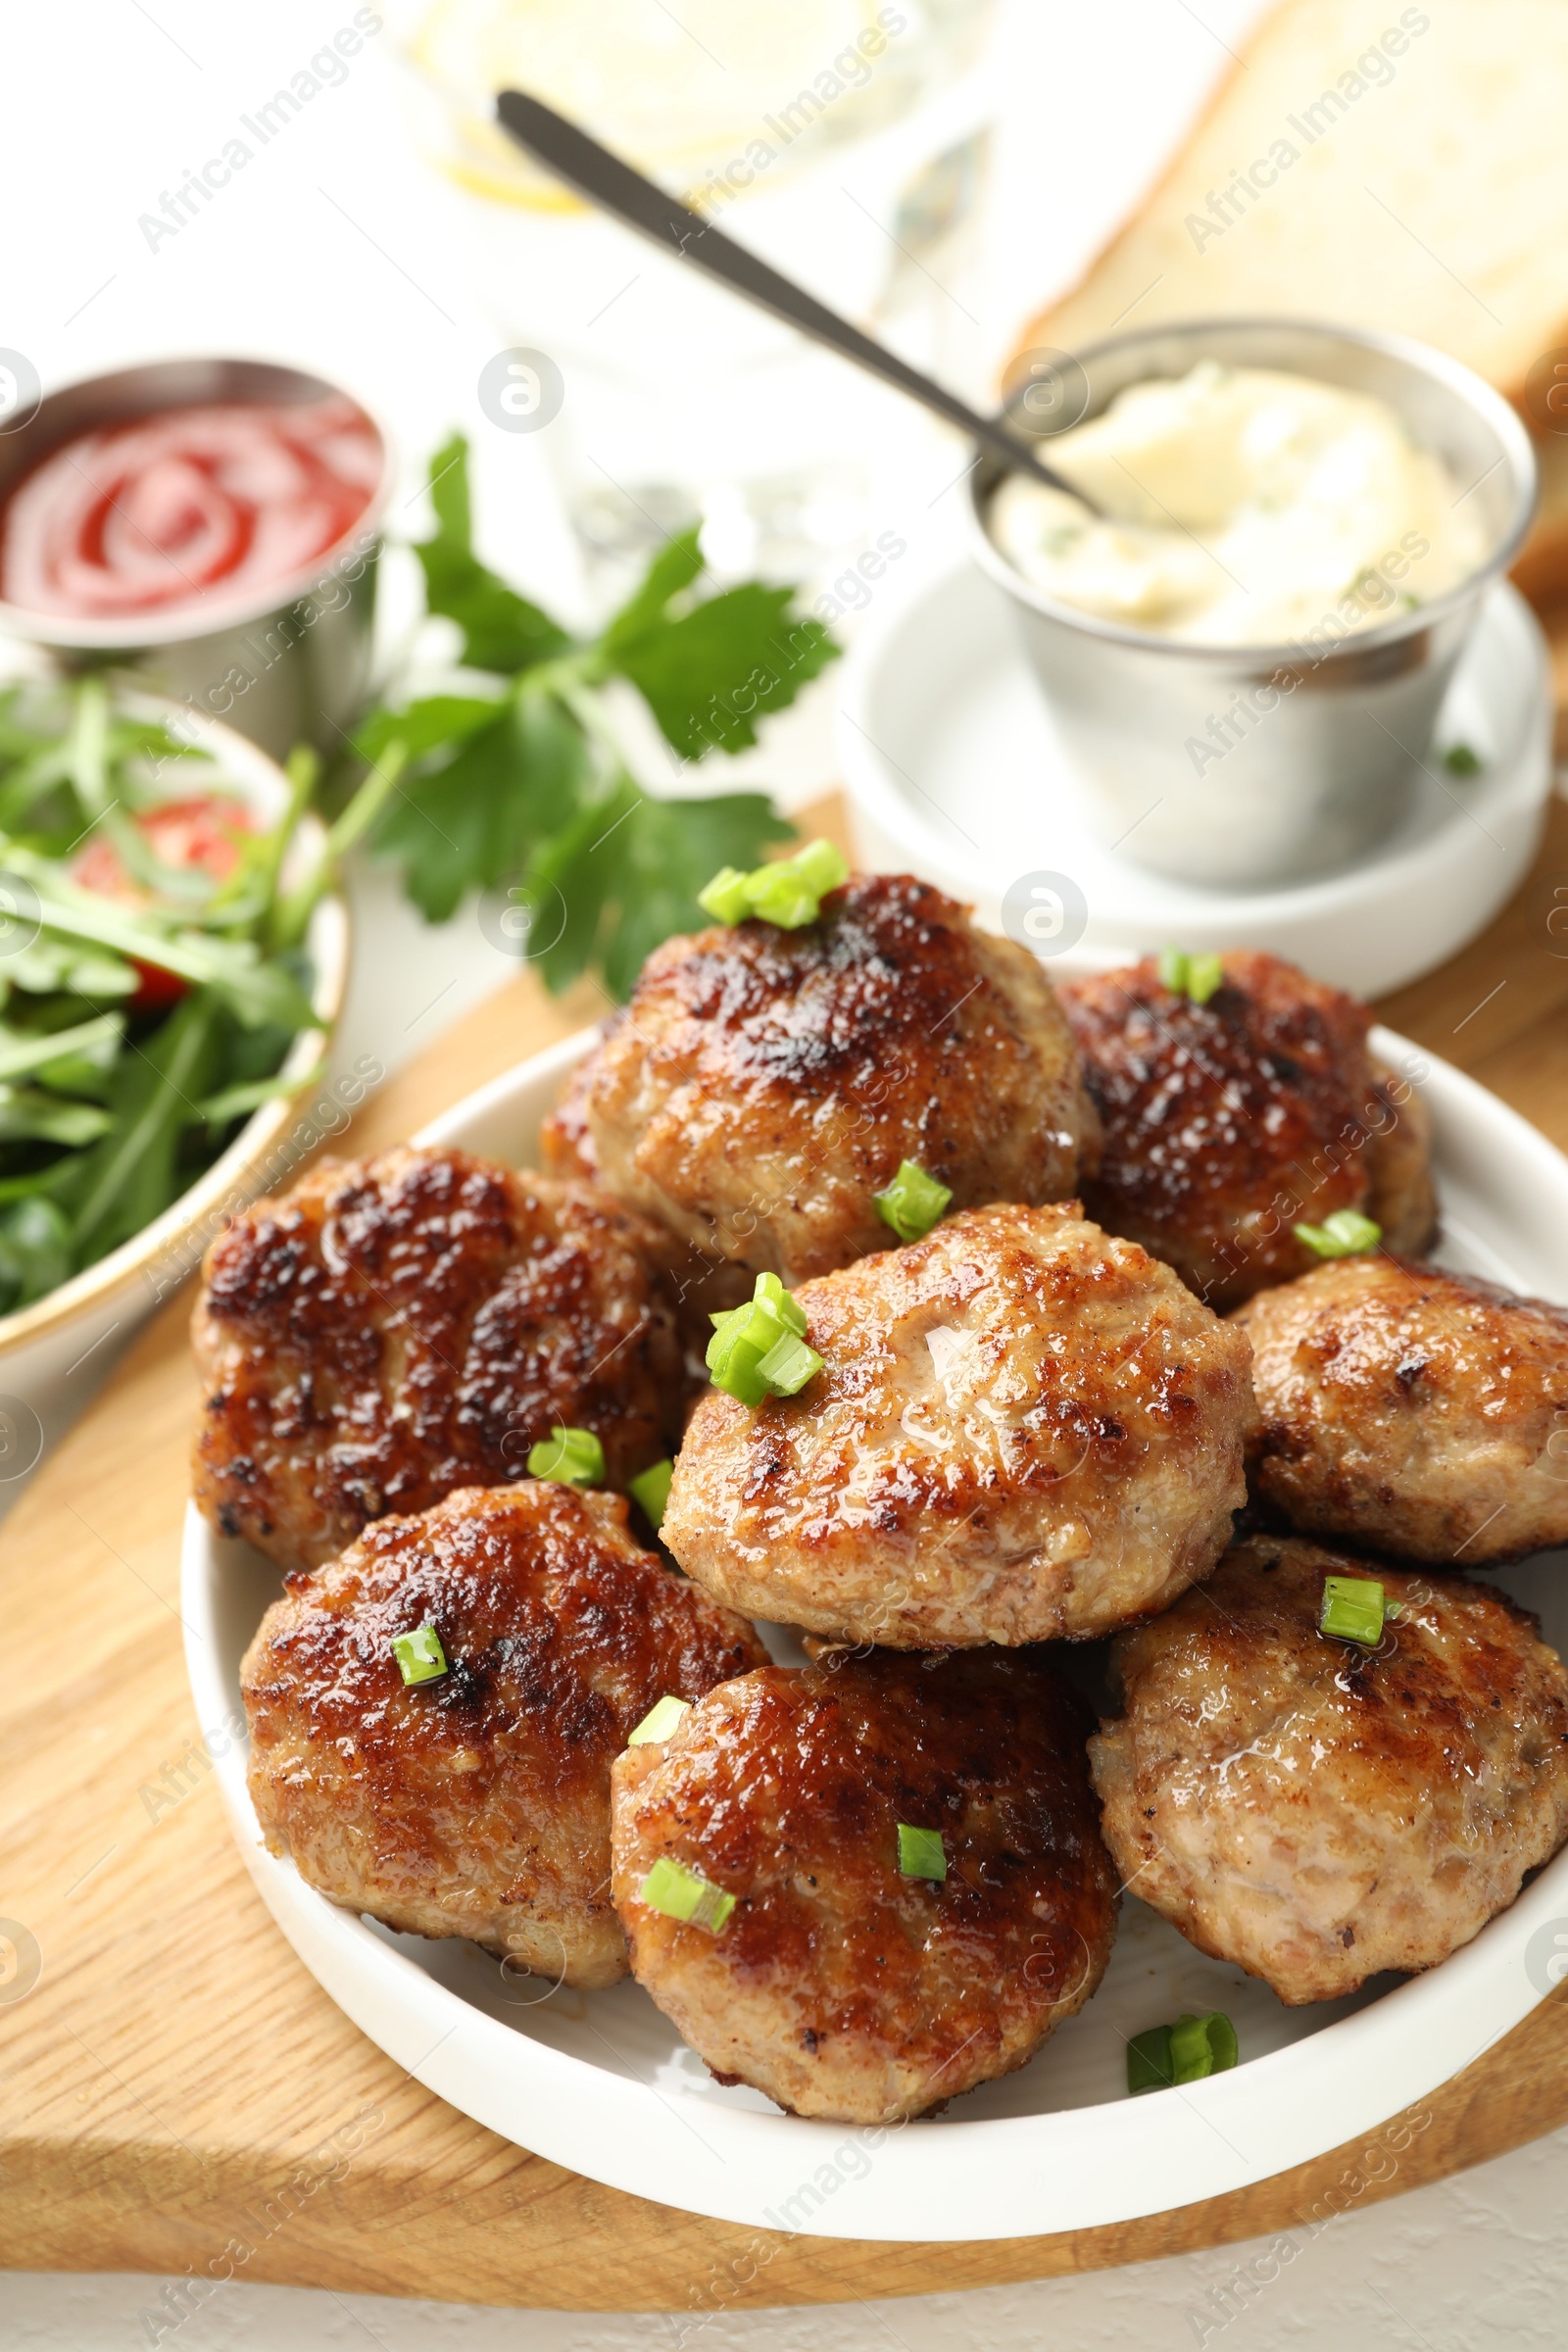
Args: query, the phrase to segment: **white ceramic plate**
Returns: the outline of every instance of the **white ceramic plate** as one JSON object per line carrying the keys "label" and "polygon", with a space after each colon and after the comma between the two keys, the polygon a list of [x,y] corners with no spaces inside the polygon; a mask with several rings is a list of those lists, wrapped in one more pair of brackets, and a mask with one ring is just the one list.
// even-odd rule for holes
{"label": "white ceramic plate", "polygon": [[1534,614],[1506,581],[1490,591],[1445,705],[1437,736],[1446,746],[1463,742],[1485,761],[1481,774],[1459,779],[1432,764],[1393,838],[1348,870],[1277,891],[1208,889],[1154,874],[1097,839],[1080,808],[1077,782],[1001,590],[968,562],[891,594],[857,639],[838,687],[837,760],[854,808],[863,866],[913,871],[976,906],[985,924],[999,930],[1007,888],[1029,874],[1066,875],[1084,901],[1083,953],[1102,963],[1119,962],[1176,939],[1189,948],[1216,950],[1258,944],[1364,999],[1385,994],[1442,963],[1491,921],[1530,866],[1551,792],[1551,700],[1545,645]]}
{"label": "white ceramic plate", "polygon": [[[885,2133],[787,2118],[751,2090],[719,2086],[635,1983],[588,1995],[508,1976],[473,1945],[396,1936],[330,1904],[262,1847],[231,1728],[239,1719],[238,1663],[279,1578],[248,1545],[220,1541],[192,1509],[185,1532],[182,1597],[189,1678],[236,1836],[266,1902],[305,1964],[362,2031],[431,2089],[504,2137],[613,2187],[741,2225],[892,2240],[976,2239],[1098,2227],[1237,2189],[1333,2148],[1424,2097],[1520,2021],[1553,1980],[1546,1972],[1558,1929],[1568,1949],[1568,1849],[1470,1945],[1423,1978],[1381,1981],[1350,2001],[1290,2010],[1258,1984],[1199,1954],[1150,1909],[1128,1896],[1104,1986],[1026,2069],[959,2100],[948,2116]],[[1551,1298],[1568,1299],[1568,1161],[1491,1094],[1381,1030],[1374,1049],[1417,1080],[1434,1114],[1447,1261]],[[417,1138],[528,1164],[541,1117],[589,1041],[582,1037],[544,1054],[461,1103]],[[1126,2097],[1124,2039],[1147,2026],[1216,2007],[1235,2019],[1245,2061],[1235,2071],[1173,2093]],[[1568,1554],[1510,1569],[1501,1582],[1544,1616],[1547,1637],[1568,1648]]]}

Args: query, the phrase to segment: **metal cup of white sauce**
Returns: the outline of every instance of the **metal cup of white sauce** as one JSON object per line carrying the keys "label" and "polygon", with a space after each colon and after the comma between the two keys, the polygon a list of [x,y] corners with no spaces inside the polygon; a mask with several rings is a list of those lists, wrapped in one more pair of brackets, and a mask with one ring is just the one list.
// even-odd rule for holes
{"label": "metal cup of white sauce", "polygon": [[1434,724],[1486,592],[1515,556],[1533,517],[1538,474],[1529,434],[1511,407],[1464,366],[1407,339],[1292,320],[1226,319],[1127,333],[1076,354],[1078,397],[1043,425],[1025,389],[1008,411],[1013,426],[1042,439],[1101,414],[1129,385],[1186,375],[1200,361],[1292,373],[1381,398],[1401,416],[1416,443],[1440,458],[1482,521],[1483,562],[1446,595],[1347,635],[1316,628],[1293,644],[1229,647],[1188,643],[1119,624],[1052,598],[1023,576],[989,535],[986,510],[1006,468],[983,453],[971,477],[973,554],[1006,595],[1079,781],[1088,819],[1104,843],[1152,871],[1220,888],[1287,884],[1343,867],[1386,840],[1408,811],[1422,768],[1432,769]]}
{"label": "metal cup of white sauce", "polygon": [[172,411],[230,404],[288,408],[329,399],[348,400],[380,448],[379,477],[362,511],[341,534],[296,569],[248,591],[223,585],[148,612],[78,617],[0,599],[0,631],[37,646],[69,670],[114,665],[203,717],[220,719],[280,760],[300,741],[335,751],[363,707],[369,681],[379,528],[394,477],[394,454],[385,430],[355,395],[293,367],[248,360],[193,358],[147,364],[78,382],[46,395],[26,422],[0,435],[0,509],[44,461],[84,433],[155,419]]}

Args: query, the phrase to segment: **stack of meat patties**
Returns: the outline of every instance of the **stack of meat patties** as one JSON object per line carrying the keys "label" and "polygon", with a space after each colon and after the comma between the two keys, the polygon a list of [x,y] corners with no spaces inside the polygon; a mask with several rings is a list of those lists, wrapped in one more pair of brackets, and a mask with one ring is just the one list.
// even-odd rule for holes
{"label": "stack of meat patties", "polygon": [[[745,913],[658,948],[545,1130],[540,1175],[441,1149],[331,1163],[237,1219],[210,1250],[194,1330],[204,1388],[195,1491],[208,1519],[289,1571],[244,1663],[253,1797],[267,1842],[326,1896],[404,1931],[473,1938],[513,1966],[590,1987],[632,1972],[713,2072],[806,2115],[879,2122],[921,2113],[1026,2062],[1102,1978],[1126,1883],[1200,1947],[1305,2003],[1436,1963],[1472,1936],[1568,1835],[1568,1676],[1528,1616],[1464,1572],[1568,1540],[1568,1314],[1426,1262],[1436,1220],[1420,1094],[1369,1056],[1365,1008],[1264,954],[1163,957],[1053,989],[1044,966],[910,876],[855,876],[779,922]],[[1094,1730],[1068,1645],[1104,1638],[1120,1712]],[[798,1629],[809,1663],[773,1664],[752,1621]]]}

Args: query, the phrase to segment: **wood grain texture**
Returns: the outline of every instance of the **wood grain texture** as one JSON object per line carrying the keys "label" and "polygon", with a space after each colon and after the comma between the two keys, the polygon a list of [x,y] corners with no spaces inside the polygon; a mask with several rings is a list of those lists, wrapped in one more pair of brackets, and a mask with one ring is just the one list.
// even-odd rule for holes
{"label": "wood grain texture", "polygon": [[[1121,2227],[1054,2233],[982,2244],[895,2246],[741,2230],[615,2193],[532,2156],[473,2125],[400,2072],[327,2000],[269,1920],[228,1834],[203,1742],[221,1729],[194,1722],[181,1660],[177,1554],[194,1390],[185,1345],[188,1294],[154,1322],[5,1527],[0,1581],[6,1639],[0,1691],[0,1914],[35,1936],[43,1964],[33,1990],[0,2006],[0,2261],[12,2268],[187,2272],[195,2282],[171,2298],[148,2285],[151,2341],[225,2277],[555,2309],[688,2309],[700,2321],[742,2307],[956,2289],[1125,2263],[1294,2229],[1451,2173],[1568,2122],[1568,1999],[1552,1998],[1398,2126],[1248,2190]],[[1568,878],[1568,808],[1558,805],[1538,872],[1510,908],[1455,962],[1383,1007],[1395,1024],[1486,1081],[1568,1148],[1568,941],[1545,928],[1552,885]],[[554,1004],[525,973],[480,1007],[367,1105],[341,1149],[379,1149],[527,1054],[595,1017],[589,991]]]}

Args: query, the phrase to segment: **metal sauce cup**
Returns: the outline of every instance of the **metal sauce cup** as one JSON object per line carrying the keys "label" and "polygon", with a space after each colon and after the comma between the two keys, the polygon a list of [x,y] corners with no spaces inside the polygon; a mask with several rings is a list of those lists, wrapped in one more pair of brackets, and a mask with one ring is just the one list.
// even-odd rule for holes
{"label": "metal sauce cup", "polygon": [[0,630],[46,650],[68,670],[112,664],[134,668],[139,680],[203,716],[226,721],[279,760],[301,740],[335,750],[358,715],[368,688],[379,527],[393,479],[394,456],[387,434],[357,399],[320,378],[286,366],[239,359],[185,359],[143,365],[71,385],[45,397],[27,423],[0,438],[0,503],[48,454],[86,431],[142,420],[171,410],[219,403],[299,405],[333,396],[351,398],[380,442],[380,478],[365,510],[340,539],[297,573],[258,591],[217,587],[153,612],[79,619],[32,612],[0,600]]}
{"label": "metal sauce cup", "polygon": [[1200,360],[1292,372],[1381,397],[1404,419],[1417,442],[1445,460],[1462,497],[1480,508],[1490,552],[1482,568],[1444,597],[1350,635],[1332,612],[1299,643],[1273,647],[1196,647],[1103,620],[1049,598],[1014,570],[986,530],[986,505],[1005,468],[983,454],[972,476],[973,551],[984,571],[1006,593],[1062,739],[1078,770],[1087,815],[1100,837],[1142,866],[1215,887],[1289,884],[1347,865],[1387,838],[1407,812],[1444,697],[1487,591],[1515,556],[1533,517],[1538,473],[1528,432],[1511,407],[1467,368],[1406,339],[1294,320],[1220,319],[1122,335],[1072,357],[1051,387],[1054,411],[1044,429],[1025,389],[1008,410],[1013,425],[1044,438],[1102,412],[1123,388],[1151,378],[1183,376]]}

